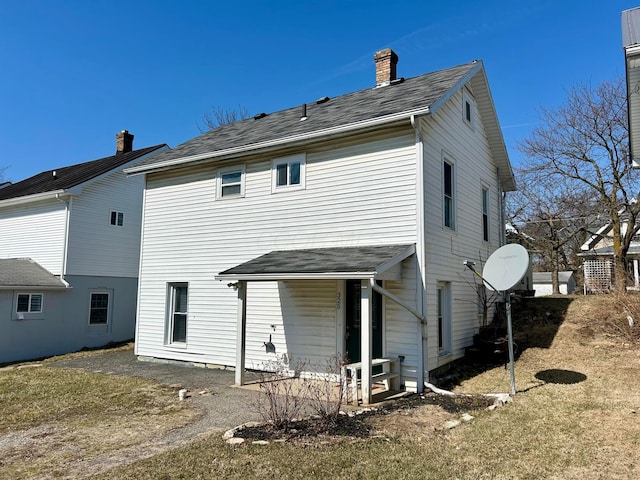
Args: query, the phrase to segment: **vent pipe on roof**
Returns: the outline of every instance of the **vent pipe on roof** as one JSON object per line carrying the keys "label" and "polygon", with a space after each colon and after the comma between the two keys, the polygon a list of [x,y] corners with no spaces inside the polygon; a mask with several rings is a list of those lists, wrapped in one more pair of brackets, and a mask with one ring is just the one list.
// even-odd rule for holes
{"label": "vent pipe on roof", "polygon": [[376,66],[376,86],[378,87],[388,85],[396,80],[396,68],[398,60],[398,56],[394,51],[389,48],[386,48],[375,53],[374,58]]}
{"label": "vent pipe on roof", "polygon": [[302,105],[302,109],[300,121],[303,121],[307,119],[307,105],[306,103]]}
{"label": "vent pipe on roof", "polygon": [[13,183],[9,181],[4,182],[0,183],[0,189],[10,186]]}
{"label": "vent pipe on roof", "polygon": [[116,134],[116,154],[119,154],[131,152],[133,149],[133,143],[134,135],[129,133],[126,129]]}

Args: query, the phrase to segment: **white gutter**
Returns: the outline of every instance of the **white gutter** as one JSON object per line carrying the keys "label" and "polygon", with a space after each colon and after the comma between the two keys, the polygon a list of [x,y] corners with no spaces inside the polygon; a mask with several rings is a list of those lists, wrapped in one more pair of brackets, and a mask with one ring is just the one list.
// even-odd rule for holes
{"label": "white gutter", "polygon": [[416,109],[394,114],[312,132],[298,134],[282,138],[216,151],[168,160],[148,165],[142,165],[125,169],[125,173],[132,174],[147,173],[206,160],[218,159],[252,153],[298,143],[307,143],[311,140],[317,140],[322,138],[398,122],[409,121],[415,115],[428,115],[431,111],[431,107],[422,107]]}
{"label": "white gutter", "polygon": [[272,281],[295,280],[316,280],[339,279],[367,279],[374,278],[379,272],[374,271],[370,272],[353,272],[297,273],[260,274],[219,274],[214,276],[214,279],[219,280],[248,281]]}
{"label": "white gutter", "polygon": [[73,194],[67,190],[60,189],[58,190],[51,191],[35,194],[12,198],[0,201],[0,207],[11,206],[34,202],[43,200],[58,199],[62,196],[69,196]]}
{"label": "white gutter", "polygon": [[61,198],[60,194],[56,194],[56,199],[64,203],[65,205],[65,230],[64,234],[63,247],[63,262],[61,270],[61,280],[66,283],[64,279],[66,272],[68,256],[68,250],[69,232],[70,224],[71,208],[73,197]]}
{"label": "white gutter", "polygon": [[51,291],[58,290],[62,291],[72,289],[67,282],[61,279],[61,281],[67,286],[61,286],[57,287],[53,286],[29,285],[16,285],[0,286],[0,290],[28,290],[35,291],[33,290],[44,291]]}

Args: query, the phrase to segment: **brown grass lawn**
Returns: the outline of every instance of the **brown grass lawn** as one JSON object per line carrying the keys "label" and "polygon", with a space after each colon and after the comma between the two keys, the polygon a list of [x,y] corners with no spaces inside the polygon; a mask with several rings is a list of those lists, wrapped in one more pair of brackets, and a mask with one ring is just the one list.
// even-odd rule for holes
{"label": "brown grass lawn", "polygon": [[[536,299],[514,314],[518,352],[516,383],[518,392],[511,404],[493,411],[472,412],[476,419],[451,430],[441,428],[445,421],[460,414],[450,414],[431,404],[369,418],[372,436],[363,439],[344,437],[320,437],[312,441],[229,446],[221,440],[221,431],[186,446],[167,450],[151,457],[106,470],[94,478],[125,479],[282,478],[359,478],[376,479],[399,478],[467,479],[640,479],[640,349],[634,338],[638,327],[629,330],[623,302],[640,323],[640,297],[622,300],[611,296],[552,299]],[[100,409],[83,401],[77,411],[70,407],[59,417],[52,418],[46,406],[29,405],[29,409],[43,413],[32,418],[14,420],[10,426],[0,422],[0,478],[35,478],[80,477],[82,469],[52,470],[48,464],[77,466],[73,450],[84,449],[86,463],[92,464],[92,447],[85,447],[83,434],[74,433],[79,426],[102,425],[114,416],[114,412],[99,413]],[[470,393],[509,392],[509,372],[502,366],[475,373],[469,368],[455,391]],[[134,396],[122,398],[122,410],[142,414],[142,404],[159,402],[156,412],[163,412],[162,395],[158,387],[147,383],[131,389]],[[69,433],[66,442],[75,449],[61,448],[54,452],[32,452],[25,445],[37,444],[37,433],[53,432],[53,426]],[[22,370],[23,375],[32,376],[42,388],[47,388],[46,367]],[[0,387],[4,401],[6,390],[15,388],[18,377],[0,371]],[[70,376],[64,382],[80,382],[83,388],[101,388],[93,383],[100,380]],[[31,461],[21,461],[11,449],[23,448],[21,455],[32,455]],[[118,432],[130,423],[113,424],[111,431]],[[7,450],[7,438],[23,439]],[[4,407],[21,399],[11,398],[2,402]],[[138,439],[134,438],[126,444],[133,449]],[[142,424],[155,417],[139,417]]]}

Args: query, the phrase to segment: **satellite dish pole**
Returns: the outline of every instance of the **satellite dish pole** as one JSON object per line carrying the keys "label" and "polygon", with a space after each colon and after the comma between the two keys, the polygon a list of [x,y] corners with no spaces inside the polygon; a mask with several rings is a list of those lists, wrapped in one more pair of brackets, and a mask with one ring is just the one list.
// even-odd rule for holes
{"label": "satellite dish pole", "polygon": [[527,250],[519,244],[507,244],[497,250],[486,260],[482,275],[475,270],[475,262],[465,260],[464,265],[479,277],[488,288],[497,292],[503,292],[504,296],[506,313],[509,360],[510,364],[511,390],[512,395],[516,394],[515,378],[513,338],[510,295],[509,290],[523,278],[529,268],[529,258]]}

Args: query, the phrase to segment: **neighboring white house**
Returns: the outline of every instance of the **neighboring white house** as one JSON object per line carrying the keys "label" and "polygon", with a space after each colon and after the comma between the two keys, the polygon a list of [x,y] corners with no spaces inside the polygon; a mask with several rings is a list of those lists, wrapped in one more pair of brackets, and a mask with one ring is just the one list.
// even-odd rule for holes
{"label": "neighboring white house", "polygon": [[134,338],[135,314],[144,180],[125,176],[123,169],[168,146],[160,145],[132,151],[133,135],[123,131],[117,134],[117,153],[112,156],[80,164],[43,172],[17,183],[3,185],[0,192],[0,363],[47,356]]}
{"label": "neighboring white house", "polygon": [[640,7],[636,7],[622,12],[622,34],[623,46],[625,57],[625,66],[627,89],[627,104],[629,128],[629,157],[634,168],[640,168]]}
{"label": "neighboring white house", "polygon": [[297,358],[319,363],[339,351],[353,362],[361,360],[363,402],[371,399],[372,358],[400,358],[405,389],[421,391],[429,372],[462,356],[478,330],[481,313],[473,273],[463,267],[464,260],[485,260],[504,240],[502,193],[516,188],[482,62],[474,62],[408,79],[396,78],[397,54],[388,49],[376,53],[376,83],[371,88],[224,125],[126,170],[130,175],[146,175],[136,349],[139,356],[236,367],[236,383],[242,384],[244,368],[265,369],[276,358],[293,365]]}
{"label": "neighboring white house", "polygon": [[[533,287],[535,290],[535,296],[545,296],[553,294],[552,279],[552,272],[533,272]],[[562,271],[558,273],[558,281],[559,289],[561,294],[570,294],[575,293],[576,287],[576,282],[574,272],[570,271]]]}

